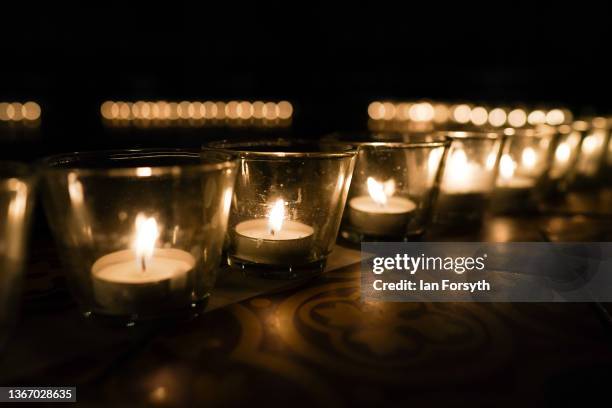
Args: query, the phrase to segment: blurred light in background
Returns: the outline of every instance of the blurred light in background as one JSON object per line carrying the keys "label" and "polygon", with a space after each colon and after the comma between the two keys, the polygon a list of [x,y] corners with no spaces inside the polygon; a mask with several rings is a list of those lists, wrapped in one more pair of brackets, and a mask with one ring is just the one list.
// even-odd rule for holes
{"label": "blurred light in background", "polygon": [[481,126],[487,123],[488,117],[488,113],[486,109],[483,107],[479,106],[472,109],[470,114],[470,118],[472,123],[477,126]]}
{"label": "blurred light in background", "polygon": [[503,126],[506,122],[507,116],[505,110],[501,108],[495,108],[489,112],[488,120],[490,124],[491,125],[495,127],[499,127]]}
{"label": "blurred light in background", "polygon": [[447,126],[455,124],[461,127],[492,127],[499,128],[507,126],[518,128],[528,125],[539,125],[544,124],[555,126],[572,123],[573,115],[569,110],[561,108],[553,108],[549,110],[536,109],[530,110],[523,107],[505,107],[485,105],[476,106],[468,102],[452,104],[423,100],[419,101],[374,101],[369,104],[367,110],[369,120],[368,125],[370,130],[380,132],[427,131],[435,129],[443,129]]}
{"label": "blurred light in background", "polygon": [[416,121],[424,122],[424,121],[428,122],[434,120],[434,109],[432,105],[426,101],[422,103],[417,103],[411,106],[409,112],[409,116],[411,120]]}
{"label": "blurred light in background", "polygon": [[513,109],[508,115],[508,124],[513,127],[520,127],[524,126],[527,122],[527,113],[522,109]]}
{"label": "blurred light in background", "polygon": [[469,105],[465,104],[461,104],[453,107],[453,112],[452,117],[455,122],[463,124],[468,123],[470,119],[471,113],[471,109]]}
{"label": "blurred light in background", "polygon": [[132,125],[145,127],[152,126],[164,127],[179,126],[195,127],[208,125],[215,126],[230,126],[281,127],[290,125],[293,114],[293,105],[287,101],[272,102],[258,101],[251,102],[234,100],[229,102],[219,101],[189,101],[171,102],[161,101],[138,101],[134,102],[114,101],[106,101],[100,105],[100,113],[105,123],[114,126],[128,126]]}
{"label": "blurred light in background", "polygon": [[544,111],[540,110],[535,110],[531,112],[530,112],[527,118],[528,123],[532,125],[537,125],[546,123],[546,115]]}
{"label": "blurred light in background", "polygon": [[29,122],[34,122],[39,120],[41,115],[41,109],[38,103],[30,101],[24,103],[16,102],[0,102],[0,121],[7,122],[20,122],[24,121]]}
{"label": "blurred light in background", "polygon": [[436,104],[434,107],[434,122],[439,123],[446,123],[450,118],[450,110],[448,106],[444,104]]}

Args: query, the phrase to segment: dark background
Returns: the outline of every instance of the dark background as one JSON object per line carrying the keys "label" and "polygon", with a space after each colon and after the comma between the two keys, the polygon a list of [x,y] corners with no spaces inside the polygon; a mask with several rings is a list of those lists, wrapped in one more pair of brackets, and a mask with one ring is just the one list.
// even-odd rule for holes
{"label": "dark background", "polygon": [[230,136],[237,131],[224,128],[122,131],[110,130],[101,125],[99,106],[105,100],[223,100],[236,99],[291,100],[295,109],[292,129],[277,132],[313,137],[330,131],[366,128],[367,121],[366,107],[371,100],[429,98],[451,101],[467,100],[496,104],[566,105],[578,113],[609,113],[612,109],[610,63],[611,14],[608,6],[587,7],[582,4],[519,4],[515,2],[465,3],[406,3],[404,8],[390,2],[373,2],[367,7],[353,5],[341,7],[316,2],[302,8],[290,3],[216,4],[203,3],[194,4],[148,2],[143,4],[92,7],[52,4],[7,4],[1,18],[0,101],[36,101],[42,106],[42,121],[35,140],[22,138],[12,129],[13,136],[1,145],[2,157],[34,158],[51,152],[133,146],[183,144],[196,145],[205,139]]}

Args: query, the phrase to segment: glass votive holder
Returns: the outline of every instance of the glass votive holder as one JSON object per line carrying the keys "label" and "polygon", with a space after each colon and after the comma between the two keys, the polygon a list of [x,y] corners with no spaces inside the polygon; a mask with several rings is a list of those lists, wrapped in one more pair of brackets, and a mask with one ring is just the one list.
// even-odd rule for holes
{"label": "glass votive holder", "polygon": [[608,186],[612,185],[612,117],[608,117],[607,122],[610,135],[609,134],[608,140],[608,144],[606,152],[606,160],[605,165],[603,171],[605,181]]}
{"label": "glass votive holder", "polygon": [[238,161],[235,155],[219,152],[206,152],[178,149],[155,150],[144,149],[78,153],[53,156],[45,159],[45,210],[67,272],[67,281],[85,316],[92,317],[99,321],[130,326],[139,321],[195,315],[204,308],[214,284],[222,250]]}
{"label": "glass votive holder", "polygon": [[228,264],[240,268],[246,273],[268,278],[291,279],[317,274],[324,268],[326,259],[335,244],[354,166],[356,151],[353,147],[329,148],[317,142],[278,139],[272,140],[238,141],[219,141],[208,144],[204,149],[219,149],[239,153],[241,160],[240,171],[236,183],[228,230]]}
{"label": "glass votive holder", "polygon": [[0,348],[2,348],[16,320],[18,313],[19,300],[21,292],[22,273],[26,249],[26,244],[29,228],[29,222],[33,200],[36,177],[29,166],[13,162],[0,162],[0,210],[3,214],[0,218]]}
{"label": "glass votive holder", "polygon": [[504,140],[503,135],[499,132],[446,131],[441,133],[452,139],[445,165],[440,188],[440,192],[434,215],[434,222],[439,225],[464,230],[480,226],[485,212],[488,206],[495,183],[499,159]]}
{"label": "glass votive holder", "polygon": [[545,194],[551,196],[560,195],[567,191],[571,176],[575,167],[583,135],[582,132],[586,131],[587,127],[586,123],[578,120],[571,125],[565,124],[556,127],[553,142],[552,153],[550,157],[550,164],[546,176],[546,181],[543,190]]}
{"label": "glass votive holder", "polygon": [[550,157],[553,151],[554,128],[546,126],[531,128],[508,128],[504,130],[505,140],[499,164],[498,172],[491,207],[495,213],[521,213],[537,211],[538,203],[540,197],[539,190],[545,181],[545,176],[550,164]]}
{"label": "glass votive holder", "polygon": [[441,135],[419,134],[376,135],[337,134],[325,138],[326,143],[349,143],[359,147],[357,159],[341,228],[341,237],[349,242],[358,243],[365,241],[408,241],[421,239],[431,221],[434,204],[438,191],[441,173],[451,139]]}
{"label": "glass votive holder", "polygon": [[604,173],[606,166],[606,158],[610,136],[610,127],[607,119],[603,117],[595,117],[587,120],[575,122],[575,127],[583,134],[582,141],[579,147],[576,161],[571,178],[571,183],[572,187],[589,187],[599,185],[605,176]]}

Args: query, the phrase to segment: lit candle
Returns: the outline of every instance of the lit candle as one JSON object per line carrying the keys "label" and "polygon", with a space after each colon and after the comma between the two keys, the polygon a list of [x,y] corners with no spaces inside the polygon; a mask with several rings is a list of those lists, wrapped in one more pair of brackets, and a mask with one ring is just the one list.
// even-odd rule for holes
{"label": "lit candle", "polygon": [[538,156],[535,150],[531,147],[526,147],[523,151],[521,155],[521,159],[522,169],[525,173],[532,174],[537,170]]}
{"label": "lit candle", "polygon": [[[452,155],[449,161],[443,180],[441,189],[444,193],[451,194],[464,194],[483,193],[487,191],[490,187],[491,178],[489,172],[484,169],[477,163],[468,161],[466,154],[462,149],[457,149]],[[494,166],[496,157],[492,156],[487,161],[489,166]]]}
{"label": "lit candle", "polygon": [[236,258],[253,263],[273,265],[303,265],[309,262],[314,231],[312,227],[300,222],[285,219],[285,204],[283,199],[278,199],[272,206],[267,218],[253,219],[241,222],[234,229],[234,248]]}
{"label": "lit candle", "polygon": [[[504,154],[500,160],[499,177],[497,183],[497,188],[504,188],[516,190],[528,190],[535,186],[535,179],[524,176],[517,176],[515,173],[518,166],[509,154]],[[523,151],[522,158],[522,170],[526,173],[532,172],[536,162],[535,152],[529,147]]]}
{"label": "lit candle", "polygon": [[[503,154],[500,160],[499,175],[494,193],[492,206],[493,210],[499,213],[507,213],[519,210],[533,209],[535,205],[532,198],[532,193],[537,181],[532,177],[516,175],[516,171],[519,166],[512,158],[509,154]],[[536,164],[537,156],[532,148],[528,147],[523,150],[521,157],[521,172],[529,174],[533,172]]]}
{"label": "lit candle", "polygon": [[446,167],[441,187],[441,193],[437,203],[436,218],[442,224],[465,224],[465,217],[480,219],[488,204],[488,194],[492,188],[493,182],[493,171],[496,161],[496,155],[491,153],[487,159],[486,166],[468,160],[466,154],[463,149],[456,149],[451,156]]}
{"label": "lit candle", "polygon": [[571,152],[571,145],[567,142],[561,142],[556,148],[552,167],[550,173],[551,178],[558,179],[562,177],[566,172],[569,168]]}
{"label": "lit candle", "polygon": [[577,171],[584,175],[590,176],[594,175],[597,171],[601,162],[601,159],[604,152],[605,130],[599,129],[595,129],[592,133],[586,136],[582,142],[581,149],[577,165]]}
{"label": "lit candle", "polygon": [[155,248],[159,235],[159,230],[155,218],[147,217],[142,214],[138,214],[135,224],[136,230],[133,249],[114,252],[100,258],[92,265],[93,287],[95,300],[106,312],[126,314],[146,313],[162,306],[167,309],[169,302],[175,301],[179,302],[190,296],[187,285],[195,266],[195,258],[187,252],[179,249],[161,248]]}
{"label": "lit candle", "polygon": [[383,183],[376,181],[373,177],[368,177],[367,182],[368,195],[353,197],[349,202],[349,219],[352,225],[362,233],[376,235],[391,235],[404,233],[406,229],[413,211],[416,209],[416,204],[408,198],[393,196],[395,192],[395,183],[392,179],[388,180]]}

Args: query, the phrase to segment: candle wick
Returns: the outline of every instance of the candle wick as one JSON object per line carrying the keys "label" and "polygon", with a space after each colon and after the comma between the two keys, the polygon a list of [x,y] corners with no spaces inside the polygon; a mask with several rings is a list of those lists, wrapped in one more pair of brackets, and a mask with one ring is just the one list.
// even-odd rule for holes
{"label": "candle wick", "polygon": [[145,258],[143,255],[141,258],[141,268],[142,272],[145,272],[146,270],[146,263]]}
{"label": "candle wick", "polygon": [[270,232],[273,237],[275,234],[275,233],[274,229],[271,229]]}

